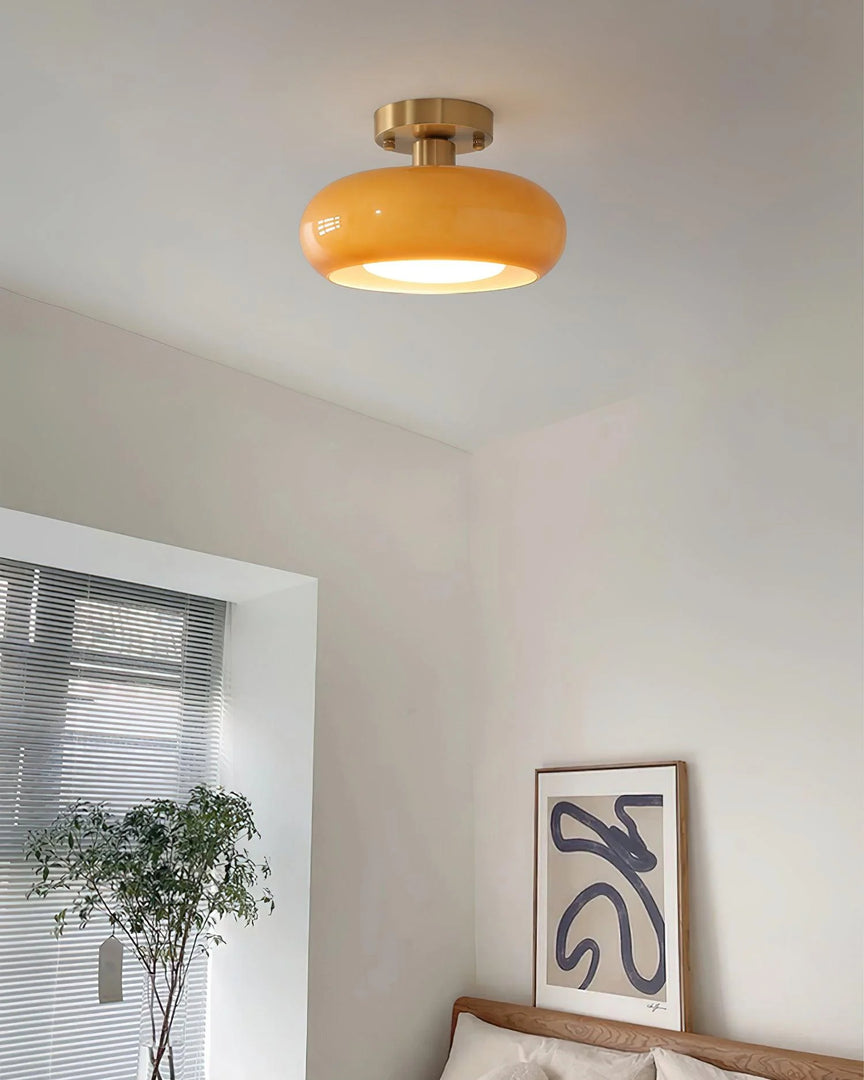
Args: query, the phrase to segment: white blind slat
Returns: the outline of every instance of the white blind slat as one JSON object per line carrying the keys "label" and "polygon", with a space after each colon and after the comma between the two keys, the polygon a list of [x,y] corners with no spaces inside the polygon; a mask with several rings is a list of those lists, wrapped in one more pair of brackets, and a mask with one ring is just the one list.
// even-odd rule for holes
{"label": "white blind slat", "polygon": [[[5,1080],[135,1080],[139,1042],[146,1035],[143,976],[128,946],[124,966],[124,1002],[99,1006],[97,988],[98,946],[108,932],[102,919],[80,931],[73,922],[59,942],[51,937],[52,913],[62,905],[59,898],[25,901],[33,872],[21,854],[28,830],[48,825],[62,806],[78,798],[104,802],[118,814],[151,797],[181,798],[196,782],[216,782],[222,705],[222,666],[226,605],[220,601],[0,558],[0,1076]],[[184,1080],[203,1080],[208,966],[201,960],[190,974],[185,1012],[176,1020],[174,1034]]]}

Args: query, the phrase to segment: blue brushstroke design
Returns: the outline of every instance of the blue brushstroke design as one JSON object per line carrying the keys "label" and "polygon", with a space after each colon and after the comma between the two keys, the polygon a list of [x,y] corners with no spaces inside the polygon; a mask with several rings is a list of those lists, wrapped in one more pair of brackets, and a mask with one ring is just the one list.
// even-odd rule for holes
{"label": "blue brushstroke design", "polygon": [[[556,962],[563,971],[573,970],[585,954],[590,954],[589,969],[579,988],[587,989],[595,977],[600,961],[600,946],[594,938],[583,938],[568,955],[566,945],[570,927],[582,908],[596,898],[604,896],[613,904],[618,918],[622,964],[630,984],[642,993],[655,997],[666,982],[665,925],[663,917],[650,891],[640,876],[656,867],[658,858],[648,848],[640,834],[637,825],[626,811],[630,807],[663,805],[663,795],[622,795],[616,799],[614,806],[616,818],[626,827],[626,832],[616,825],[609,826],[574,803],[567,801],[557,802],[551,812],[550,831],[555,847],[563,853],[582,852],[598,855],[620,871],[632,886],[644,905],[657,938],[659,958],[654,976],[646,979],[635,967],[630,917],[622,894],[609,883],[598,882],[583,889],[565,910],[558,924],[555,947]],[[562,836],[561,820],[564,815],[572,817],[595,832],[602,842],[585,839],[567,839]]]}

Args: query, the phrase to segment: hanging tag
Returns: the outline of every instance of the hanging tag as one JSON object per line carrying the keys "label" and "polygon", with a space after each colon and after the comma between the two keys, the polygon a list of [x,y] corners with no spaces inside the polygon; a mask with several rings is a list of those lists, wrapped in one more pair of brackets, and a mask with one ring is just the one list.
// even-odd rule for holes
{"label": "hanging tag", "polygon": [[100,944],[99,953],[98,986],[100,1003],[122,1002],[123,998],[122,976],[123,948],[122,943],[113,935]]}

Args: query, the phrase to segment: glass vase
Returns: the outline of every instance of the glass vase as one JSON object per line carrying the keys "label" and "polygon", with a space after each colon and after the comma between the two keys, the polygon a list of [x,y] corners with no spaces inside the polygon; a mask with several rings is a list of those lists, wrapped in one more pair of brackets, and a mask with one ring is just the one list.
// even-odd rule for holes
{"label": "glass vase", "polygon": [[145,1044],[140,1046],[137,1080],[179,1080],[179,1072],[176,1067],[175,1050],[170,1044],[164,1051],[157,1065],[156,1060],[159,1045]]}

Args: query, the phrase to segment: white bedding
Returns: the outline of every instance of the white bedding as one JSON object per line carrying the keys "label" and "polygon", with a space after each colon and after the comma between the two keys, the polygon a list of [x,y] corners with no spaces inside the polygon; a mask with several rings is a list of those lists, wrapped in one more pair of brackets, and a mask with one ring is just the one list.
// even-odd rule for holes
{"label": "white bedding", "polygon": [[480,1080],[548,1080],[547,1074],[537,1065],[529,1062],[502,1066],[494,1069],[484,1075]]}
{"label": "white bedding", "polygon": [[657,1070],[657,1080],[760,1080],[760,1078],[752,1075],[726,1071],[693,1058],[662,1049],[655,1049],[653,1053]]}
{"label": "white bedding", "polygon": [[564,1040],[529,1035],[488,1024],[467,1013],[462,1013],[458,1020],[450,1055],[441,1080],[485,1080],[485,1074],[505,1066],[527,1063],[539,1066],[550,1080],[655,1080],[654,1062],[650,1053],[638,1054],[602,1049]]}

